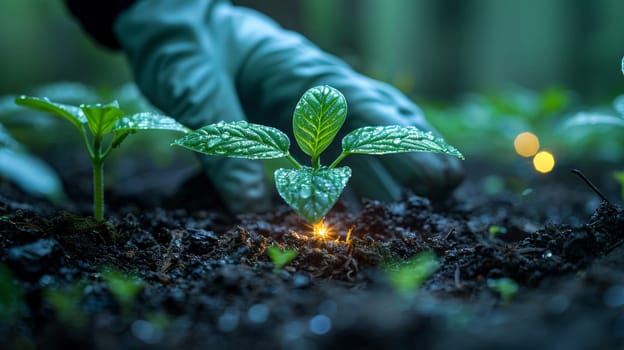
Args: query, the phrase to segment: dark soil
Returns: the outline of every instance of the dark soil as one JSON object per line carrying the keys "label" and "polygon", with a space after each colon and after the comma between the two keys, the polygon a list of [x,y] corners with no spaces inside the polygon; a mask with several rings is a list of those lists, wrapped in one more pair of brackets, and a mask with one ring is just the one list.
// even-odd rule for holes
{"label": "dark soil", "polygon": [[[603,201],[564,169],[560,174],[528,180],[531,190],[519,194],[509,190],[487,195],[480,175],[494,170],[475,166],[475,170],[451,198],[439,203],[408,193],[397,203],[364,202],[360,211],[350,212],[351,206],[340,202],[325,219],[333,226],[338,242],[311,238],[310,229],[286,205],[278,205],[273,212],[233,217],[224,211],[201,175],[187,181],[175,195],[158,199],[151,188],[148,195],[123,196],[108,192],[108,222],[97,223],[88,218],[89,205],[74,193],[75,203],[70,212],[25,195],[5,183],[0,183],[0,259],[15,277],[12,295],[1,288],[4,321],[0,324],[0,343],[7,348],[68,348],[131,349],[137,348],[294,349],[350,348],[361,349],[514,349],[537,348],[560,349],[615,349],[624,346],[624,214],[619,207]],[[391,286],[387,271],[422,251],[434,251],[441,265],[418,290],[400,293]],[[126,305],[114,296],[103,272],[110,269],[140,278],[143,288]],[[271,245],[296,249],[299,255],[283,269],[275,271],[265,249]],[[521,287],[508,303],[488,285],[488,279],[511,278]],[[55,291],[68,297],[69,303],[59,308],[49,295]],[[506,233],[490,234],[491,226],[503,227]],[[344,243],[348,229],[352,230],[350,244]],[[514,177],[506,177],[512,189]]]}

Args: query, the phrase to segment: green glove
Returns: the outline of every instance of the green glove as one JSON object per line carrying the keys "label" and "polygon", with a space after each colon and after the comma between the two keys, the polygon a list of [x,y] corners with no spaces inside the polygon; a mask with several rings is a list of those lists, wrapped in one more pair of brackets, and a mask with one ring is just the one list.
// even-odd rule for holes
{"label": "green glove", "polygon": [[[118,39],[129,58],[138,85],[147,98],[157,107],[193,128],[220,121],[249,120],[291,132],[292,112],[297,101],[308,88],[322,84],[328,84],[340,90],[346,97],[350,109],[344,129],[346,133],[359,126],[396,124],[416,126],[424,130],[432,130],[417,107],[397,90],[388,85],[360,75],[339,59],[323,52],[300,35],[283,29],[270,19],[252,10],[234,6],[230,2],[214,0],[139,1],[123,12],[113,24]],[[444,192],[460,183],[462,171],[456,158],[428,153],[413,153],[373,158],[354,156],[346,163],[353,168],[354,174],[351,184],[358,195],[383,200],[397,200],[403,187],[411,188],[421,194],[432,195]],[[207,157],[203,160],[208,174],[215,184],[220,195],[234,212],[256,211],[268,209],[270,191],[264,179],[262,165],[254,161],[214,157]]]}

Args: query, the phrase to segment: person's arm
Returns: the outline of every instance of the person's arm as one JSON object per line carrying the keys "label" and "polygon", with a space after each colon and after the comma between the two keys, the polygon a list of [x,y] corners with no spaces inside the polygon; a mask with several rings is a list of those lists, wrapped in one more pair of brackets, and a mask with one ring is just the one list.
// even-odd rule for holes
{"label": "person's arm", "polygon": [[[299,34],[285,30],[267,17],[249,9],[234,6],[227,1],[211,0],[161,1],[139,0],[119,14],[112,26],[120,45],[127,55],[137,83],[141,90],[154,105],[193,128],[221,120],[229,121],[246,119],[276,127],[291,134],[290,121],[295,104],[304,91],[316,85],[327,84],[339,89],[345,96],[350,108],[344,128],[345,132],[361,126],[398,124],[416,126],[424,130],[432,130],[423,117],[419,108],[393,87],[358,74],[341,60],[322,51]],[[396,156],[386,156],[375,159],[359,156],[350,157],[346,162],[354,168],[353,187],[359,195],[385,200],[397,199],[403,186],[409,187],[424,195],[444,192],[456,185],[462,177],[458,160],[441,155],[416,153]],[[208,173],[216,184],[231,190],[221,191],[221,196],[228,202],[244,203],[246,187],[237,187],[236,182],[245,180],[248,170],[255,180],[260,179],[261,168],[246,169],[242,164],[252,164],[248,161],[206,158]],[[240,162],[238,176],[228,176],[225,165],[230,161]]]}

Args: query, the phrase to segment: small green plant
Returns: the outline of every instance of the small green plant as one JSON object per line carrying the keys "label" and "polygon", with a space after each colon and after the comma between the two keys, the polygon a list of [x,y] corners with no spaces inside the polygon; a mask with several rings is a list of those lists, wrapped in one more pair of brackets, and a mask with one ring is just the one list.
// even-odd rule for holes
{"label": "small green plant", "polygon": [[497,235],[501,234],[505,234],[508,232],[507,231],[506,227],[497,225],[491,225],[488,229],[489,238],[492,239],[496,237]]}
{"label": "small green plant", "polygon": [[293,249],[288,249],[282,250],[277,245],[272,245],[267,248],[267,253],[272,262],[274,266],[274,271],[277,271],[281,269],[298,255],[297,251]]}
{"label": "small green plant", "polygon": [[426,251],[417,254],[404,264],[387,268],[387,276],[393,288],[397,291],[403,293],[410,293],[416,290],[439,268],[440,264],[435,254],[430,251]]}
{"label": "small green plant", "polygon": [[135,300],[146,285],[143,280],[136,276],[131,274],[127,274],[111,268],[108,268],[102,271],[102,276],[107,285],[108,289],[118,302],[124,315],[129,315],[130,311]]}
{"label": "small green plant", "polygon": [[15,99],[16,104],[51,114],[65,119],[77,128],[83,139],[93,166],[93,183],[94,217],[99,221],[103,220],[104,207],[103,166],[106,158],[110,155],[111,151],[119,146],[129,134],[142,130],[166,130],[186,132],[190,130],[169,117],[155,113],[147,112],[125,115],[116,101],[106,104],[96,104],[75,106],[53,102],[44,97],[20,96]]}
{"label": "small green plant", "polygon": [[379,155],[420,151],[441,153],[463,158],[459,151],[431,133],[422,131],[415,127],[394,125],[362,127],[352,131],[342,139],[342,153],[328,166],[321,166],[320,154],[330,145],[345,121],[347,113],[347,104],[344,96],[337,90],[329,86],[317,86],[305,92],[295,107],[292,124],[295,138],[302,151],[311,157],[311,166],[303,166],[289,153],[290,141],[287,135],[274,128],[242,121],[232,122],[221,122],[205,126],[175,141],[173,145],[179,146],[208,155],[255,159],[266,159],[285,158],[293,165],[294,169],[277,169],[274,174],[277,189],[281,197],[300,215],[310,223],[315,223],[322,219],[335,203],[345,187],[351,175],[351,169],[347,167],[337,167],[346,156],[353,154],[366,154]]}
{"label": "small green plant", "polygon": [[517,292],[519,288],[518,284],[513,280],[506,277],[496,279],[488,279],[487,282],[488,287],[496,291],[500,294],[502,299],[505,304],[509,302]]}
{"label": "small green plant", "polygon": [[81,308],[80,304],[84,294],[85,282],[81,281],[62,289],[57,288],[45,290],[44,295],[45,300],[53,307],[59,319],[66,323],[68,325],[77,328],[83,327],[87,322],[87,315]]}
{"label": "small green plant", "polygon": [[0,321],[6,322],[10,325],[26,314],[25,310],[27,310],[24,301],[24,294],[22,288],[17,283],[11,270],[3,264],[0,264]]}

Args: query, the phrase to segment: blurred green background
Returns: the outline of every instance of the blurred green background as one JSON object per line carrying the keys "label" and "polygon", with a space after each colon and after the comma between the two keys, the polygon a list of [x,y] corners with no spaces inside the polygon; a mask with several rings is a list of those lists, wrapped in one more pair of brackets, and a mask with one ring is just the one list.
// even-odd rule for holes
{"label": "blurred green background", "polygon": [[[410,95],[431,98],[451,98],[467,91],[489,91],[507,87],[512,84],[539,91],[553,85],[565,86],[589,100],[605,100],[624,90],[624,81],[618,73],[624,46],[624,1],[618,0],[465,0],[461,1],[449,0],[241,0],[234,3],[256,8],[274,18],[284,26],[301,32],[324,49],[345,59],[362,72],[397,85]],[[130,79],[130,73],[122,55],[98,47],[83,33],[67,12],[61,0],[9,0],[0,2],[0,94],[19,93],[43,83],[62,80],[79,81],[98,86],[115,86]]]}
{"label": "blurred green background", "polygon": [[[273,18],[286,28],[300,32],[325,50],[343,58],[360,72],[395,85],[416,101],[432,124],[476,166],[469,172],[473,174],[483,161],[506,165],[500,168],[520,176],[523,181],[501,180],[498,174],[484,176],[484,189],[489,182],[525,189],[529,180],[544,177],[534,171],[531,156],[519,157],[514,149],[514,140],[518,134],[529,131],[539,138],[539,149],[553,154],[558,166],[549,174],[556,178],[568,176],[570,166],[599,171],[595,178],[613,184],[612,170],[621,168],[624,157],[624,95],[624,81],[621,64],[624,53],[624,0],[300,0],[233,0],[238,5],[255,8]],[[31,93],[74,105],[116,99],[128,113],[151,109],[130,83],[131,73],[122,54],[100,47],[83,32],[65,8],[62,0],[6,0],[0,2],[0,120],[6,127],[5,139],[12,135],[35,155],[52,161],[55,170],[68,168],[62,159],[82,159],[84,150],[80,149],[75,157],[53,157],[46,153],[54,150],[67,153],[70,145],[79,145],[79,137],[61,121],[17,108],[11,94]],[[175,168],[185,169],[178,164],[195,164],[191,154],[170,148],[161,135],[134,136],[110,159],[108,179],[120,193],[131,193],[138,181],[162,191],[161,181],[143,181],[150,169],[137,159],[147,159],[163,169],[176,161]],[[23,180],[33,166],[28,153],[20,153],[12,164],[0,169],[0,178]],[[85,163],[81,177],[89,180],[89,165]],[[89,193],[90,182],[85,181],[80,192]],[[64,179],[77,178],[77,174],[61,174]],[[58,83],[63,81],[78,82],[86,85]]]}

